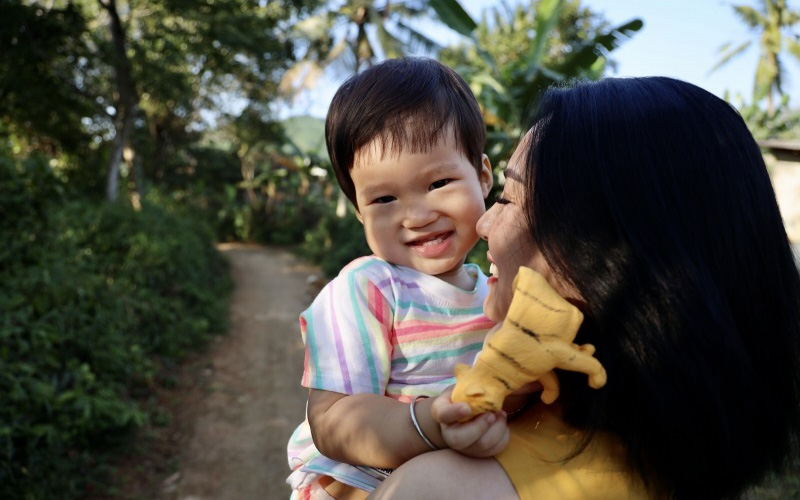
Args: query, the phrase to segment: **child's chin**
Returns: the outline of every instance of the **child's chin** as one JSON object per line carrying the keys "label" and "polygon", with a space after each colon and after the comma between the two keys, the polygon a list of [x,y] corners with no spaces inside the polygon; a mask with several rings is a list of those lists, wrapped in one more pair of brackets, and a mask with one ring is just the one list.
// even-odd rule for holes
{"label": "child's chin", "polygon": [[453,275],[457,275],[460,267],[460,265],[452,265],[448,262],[437,262],[435,263],[430,263],[426,265],[420,265],[417,269],[426,274],[442,278]]}

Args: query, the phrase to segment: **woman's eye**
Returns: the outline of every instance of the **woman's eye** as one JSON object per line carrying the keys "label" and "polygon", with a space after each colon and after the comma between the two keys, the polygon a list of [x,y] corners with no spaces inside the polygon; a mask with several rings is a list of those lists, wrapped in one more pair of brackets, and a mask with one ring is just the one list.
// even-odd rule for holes
{"label": "woman's eye", "polygon": [[498,193],[496,197],[496,203],[503,205],[511,203],[509,199],[503,197],[502,193]]}
{"label": "woman's eye", "polygon": [[377,198],[372,201],[373,204],[385,204],[395,200],[396,199],[394,196],[390,196],[386,195],[388,196],[382,196]]}
{"label": "woman's eye", "polygon": [[430,185],[429,190],[439,189],[440,188],[445,186],[450,183],[453,179],[442,179],[434,182]]}

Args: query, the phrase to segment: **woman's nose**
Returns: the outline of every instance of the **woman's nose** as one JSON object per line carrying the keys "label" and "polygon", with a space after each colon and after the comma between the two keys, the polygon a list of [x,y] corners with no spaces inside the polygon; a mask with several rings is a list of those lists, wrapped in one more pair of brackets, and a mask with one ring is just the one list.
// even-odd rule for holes
{"label": "woman's nose", "polygon": [[476,230],[480,238],[484,240],[488,240],[488,236],[491,225],[494,215],[494,206],[493,206],[481,216],[476,225]]}

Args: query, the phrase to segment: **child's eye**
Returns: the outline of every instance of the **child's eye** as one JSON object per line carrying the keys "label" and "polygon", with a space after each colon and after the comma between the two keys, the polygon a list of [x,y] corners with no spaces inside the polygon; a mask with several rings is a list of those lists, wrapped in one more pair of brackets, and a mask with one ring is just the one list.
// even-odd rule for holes
{"label": "child's eye", "polygon": [[438,189],[445,186],[450,183],[453,179],[442,179],[434,182],[430,185],[429,190],[430,191],[431,190]]}
{"label": "child's eye", "polygon": [[383,196],[376,198],[371,202],[374,204],[385,204],[395,200],[396,198],[393,196],[386,195],[388,196]]}

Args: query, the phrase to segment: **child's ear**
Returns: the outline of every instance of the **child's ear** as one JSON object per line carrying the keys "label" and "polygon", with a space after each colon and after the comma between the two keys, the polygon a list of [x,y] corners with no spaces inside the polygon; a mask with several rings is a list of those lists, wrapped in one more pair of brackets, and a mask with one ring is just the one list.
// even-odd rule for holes
{"label": "child's ear", "polygon": [[482,161],[481,170],[479,176],[479,181],[481,186],[482,194],[483,198],[486,199],[490,192],[493,185],[493,175],[490,161],[487,155],[483,154],[482,157]]}
{"label": "child's ear", "polygon": [[356,207],[355,212],[355,214],[358,221],[363,225],[364,221],[363,222],[363,217],[360,213],[360,212]]}

